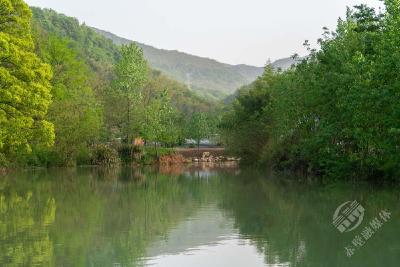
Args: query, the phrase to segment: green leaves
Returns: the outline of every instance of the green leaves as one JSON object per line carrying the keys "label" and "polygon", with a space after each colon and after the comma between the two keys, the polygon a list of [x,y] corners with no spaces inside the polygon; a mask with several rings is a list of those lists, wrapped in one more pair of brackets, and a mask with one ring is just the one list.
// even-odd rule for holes
{"label": "green leaves", "polygon": [[400,33],[399,0],[387,0],[387,13],[377,14],[374,9],[362,5],[348,11],[346,21],[339,21],[337,31],[328,35],[326,30],[323,37],[320,41],[321,49],[313,53],[295,68],[284,73],[273,74],[267,69],[263,76],[253,84],[251,90],[240,95],[224,123],[229,126],[225,132],[225,137],[229,145],[240,154],[247,156],[257,162],[266,160],[275,165],[307,170],[337,177],[395,177],[399,172],[394,166],[400,166],[399,138],[397,133],[400,123],[400,84],[399,69],[400,55],[399,51]]}
{"label": "green leaves", "polygon": [[146,141],[159,142],[163,143],[165,145],[173,145],[177,142],[181,135],[178,122],[178,114],[177,110],[173,107],[167,90],[166,90],[157,95],[152,99],[150,101],[144,110],[144,116],[145,118],[142,125],[141,130],[146,140]]}
{"label": "green leaves", "polygon": [[55,125],[55,145],[53,149],[58,155],[58,161],[51,164],[62,165],[74,165],[76,157],[80,149],[88,146],[98,140],[102,123],[102,110],[91,85],[90,80],[92,73],[89,72],[89,68],[83,61],[78,58],[77,52],[69,47],[69,41],[50,34],[46,39],[38,39],[37,41],[40,47],[39,53],[52,67],[54,71],[54,76],[52,80],[53,87],[52,91],[53,97],[53,102],[49,110],[48,119]]}
{"label": "green leaves", "polygon": [[[0,2],[0,14],[1,14],[0,25],[0,90],[0,152],[4,153],[11,157],[20,149],[30,151],[32,143],[39,142],[50,146],[54,140],[53,128],[51,124],[45,120],[46,113],[51,101],[50,86],[51,72],[50,67],[42,62],[33,52],[33,44],[30,33],[30,23],[31,13],[29,8],[23,1],[17,0],[8,1],[4,0]],[[38,133],[47,133],[42,135]]]}
{"label": "green leaves", "polygon": [[138,90],[143,86],[146,81],[147,75],[147,63],[144,58],[142,49],[132,42],[131,44],[121,47],[121,53],[122,59],[116,64],[115,70],[117,77],[116,84],[118,89],[122,91],[125,95],[131,95],[138,94]]}
{"label": "green leaves", "polygon": [[[142,88],[146,81],[148,68],[147,63],[144,58],[142,50],[133,43],[121,47],[121,58],[115,67],[116,79],[114,82],[114,88],[125,101],[126,102],[125,106],[126,108],[124,122],[124,126],[122,130],[126,142],[129,143],[132,141],[132,134],[138,134],[137,129],[135,130],[140,123],[137,123],[143,115],[143,97]],[[132,120],[136,118],[136,123]]]}
{"label": "green leaves", "polygon": [[211,116],[205,113],[193,113],[189,121],[187,128],[187,137],[193,139],[197,142],[198,146],[202,139],[206,138],[210,135],[215,133],[213,128],[212,121],[209,116]]}

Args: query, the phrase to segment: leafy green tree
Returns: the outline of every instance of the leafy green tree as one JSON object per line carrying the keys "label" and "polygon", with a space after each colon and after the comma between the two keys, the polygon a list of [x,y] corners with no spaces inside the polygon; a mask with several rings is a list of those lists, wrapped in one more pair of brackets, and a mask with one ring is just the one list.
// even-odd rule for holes
{"label": "leafy green tree", "polygon": [[54,74],[52,81],[53,89],[52,88],[53,102],[50,107],[48,117],[50,121],[54,124],[56,136],[54,151],[57,153],[57,157],[60,162],[55,164],[68,165],[75,164],[75,160],[80,149],[84,149],[98,140],[102,123],[102,109],[95,95],[90,83],[90,73],[88,67],[83,61],[79,59],[77,53],[69,47],[69,41],[50,35],[38,40],[40,49],[39,53],[44,60],[52,66]]}
{"label": "leafy green tree", "polygon": [[54,139],[54,134],[53,125],[46,120],[46,116],[48,108],[51,102],[50,86],[51,72],[50,66],[43,63],[34,53],[34,47],[32,39],[30,26],[31,12],[28,6],[22,0],[1,0],[0,3],[0,152],[9,155],[14,155],[18,151],[31,151],[31,144],[42,144],[48,146],[52,146]]}
{"label": "leafy green tree", "polygon": [[320,50],[311,50],[307,41],[305,43],[311,54],[296,66],[285,72],[272,72],[267,68],[263,76],[254,83],[251,89],[240,94],[222,123],[226,143],[239,154],[251,158],[256,162],[267,162],[279,168],[301,170],[333,177],[373,178],[377,179],[398,177],[400,160],[399,142],[400,138],[399,94],[400,90],[398,64],[400,57],[398,46],[400,42],[400,2],[396,0],[386,0],[386,11],[377,13],[374,9],[362,4],[348,10],[346,20],[339,20],[336,31],[332,32],[325,28],[322,38],[319,40]]}
{"label": "leafy green tree", "polygon": [[224,137],[225,143],[231,152],[241,157],[244,161],[253,162],[261,159],[262,151],[269,139],[267,127],[271,120],[268,114],[268,108],[271,103],[271,98],[269,90],[276,82],[278,75],[273,70],[271,65],[266,67],[263,77],[261,77],[251,85],[250,89],[246,88],[239,90],[237,99],[231,104],[231,109],[224,114],[220,127]]}
{"label": "leafy green tree", "polygon": [[138,109],[142,100],[142,95],[141,90],[146,81],[148,68],[146,60],[144,59],[143,52],[136,44],[132,43],[121,48],[121,59],[117,64],[115,68],[116,76],[115,85],[118,91],[125,100],[126,114],[124,126],[122,131],[127,143],[131,143],[132,136],[131,134],[134,129],[134,115],[137,114],[136,123],[140,120]]}
{"label": "leafy green tree", "polygon": [[187,130],[187,137],[195,140],[199,149],[200,146],[200,141],[204,138],[208,137],[211,133],[210,120],[206,114],[204,113],[193,113],[188,123]]}
{"label": "leafy green tree", "polygon": [[178,114],[174,107],[172,106],[170,97],[168,95],[168,91],[166,90],[159,95],[151,100],[147,105],[145,109],[145,118],[142,127],[142,131],[146,140],[154,142],[155,147],[157,150],[157,143],[162,143],[167,146],[170,145],[174,145],[178,140],[180,136],[180,131],[178,123]]}
{"label": "leafy green tree", "polygon": [[[81,23],[76,19],[58,13],[52,10],[36,8],[32,7],[33,17],[33,32],[36,42],[36,46],[38,51],[42,50],[42,46],[47,46],[45,41],[50,36],[54,36],[68,41],[68,47],[74,51],[80,61],[83,61],[87,67],[90,75],[86,78],[88,83],[93,90],[97,100],[102,104],[103,110],[104,123],[101,132],[101,140],[115,140],[121,137],[125,140],[126,136],[127,99],[121,92],[113,81],[116,81],[115,64],[121,60],[121,47],[117,45],[91,28]],[[154,98],[161,94],[165,88],[168,88],[168,95],[171,99],[172,104],[184,118],[189,117],[192,112],[207,112],[216,108],[217,102],[204,97],[200,97],[195,90],[190,90],[187,86],[168,77],[159,71],[149,69],[145,84],[136,91],[141,91],[141,96],[139,100],[131,101],[131,134],[139,134],[140,126],[144,118],[144,107]]]}

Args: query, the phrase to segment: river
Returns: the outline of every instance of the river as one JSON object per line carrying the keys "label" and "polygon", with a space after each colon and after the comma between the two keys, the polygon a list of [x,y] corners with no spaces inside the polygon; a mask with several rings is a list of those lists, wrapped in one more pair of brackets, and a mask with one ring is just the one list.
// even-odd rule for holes
{"label": "river", "polygon": [[[366,267],[373,266],[398,267],[400,262],[400,227],[399,205],[400,191],[395,187],[339,182],[322,184],[318,182],[254,170],[241,169],[234,165],[220,166],[181,166],[139,169],[125,167],[105,168],[90,167],[67,169],[29,170],[14,172],[0,178],[0,266],[152,266],[175,267],[260,267],[265,266]],[[357,201],[361,211],[350,226],[342,233],[334,223],[335,210],[341,212],[340,205],[349,201]]]}

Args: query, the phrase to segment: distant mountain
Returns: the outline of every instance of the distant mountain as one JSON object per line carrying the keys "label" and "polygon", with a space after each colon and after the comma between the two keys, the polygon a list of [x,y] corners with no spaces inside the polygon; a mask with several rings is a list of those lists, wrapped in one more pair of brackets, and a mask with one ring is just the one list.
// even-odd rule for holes
{"label": "distant mountain", "polygon": [[[305,58],[301,58],[295,59],[292,57],[288,58],[286,58],[280,59],[272,63],[271,64],[275,70],[280,70],[284,71],[297,64],[302,60]],[[254,82],[245,85],[239,88],[233,93],[223,99],[223,102],[227,105],[231,104],[238,96],[241,92],[245,92],[250,90],[253,88],[255,81],[252,81]]]}
{"label": "distant mountain", "polygon": [[[114,65],[120,58],[120,48],[109,39],[98,33],[91,28],[81,23],[76,19],[56,12],[50,9],[44,9],[31,7],[33,15],[32,22],[33,36],[35,40],[40,38],[44,39],[54,35],[68,41],[68,44],[90,68],[93,78],[96,82],[94,83],[96,92],[101,92],[107,89],[114,77]],[[214,109],[217,105],[216,101],[212,99],[208,99],[191,90],[184,84],[168,77],[163,73],[152,68],[149,73],[148,82],[153,92],[159,91],[167,89],[174,104],[182,113],[187,114],[196,111],[206,111]],[[41,43],[36,43],[37,47]]]}
{"label": "distant mountain", "polygon": [[291,57],[287,58],[285,58],[277,60],[271,64],[276,69],[286,70],[290,68],[293,65],[297,63],[302,59],[294,59]]}
{"label": "distant mountain", "polygon": [[[192,55],[174,50],[169,50],[159,49],[142,43],[136,42],[138,46],[142,48],[145,56],[152,68],[159,70],[173,78],[188,85],[189,87],[202,93],[203,94],[219,98],[232,94],[239,88],[252,82],[263,73],[264,67],[256,67],[243,64],[237,65],[231,65],[219,62],[215,60]],[[128,44],[132,41],[109,32],[95,28],[91,28],[105,37],[111,40],[118,45]],[[297,62],[292,58],[284,58],[276,61],[271,64],[275,67],[273,68],[285,70]]]}
{"label": "distant mountain", "polygon": [[[135,42],[143,49],[144,54],[152,69],[160,71],[167,76],[184,84],[200,95],[213,99],[223,99],[227,96],[233,94],[238,88],[251,83],[264,72],[264,68],[246,65],[231,65],[219,62],[215,60],[196,56],[174,50],[168,50],[160,49],[141,43]],[[97,70],[104,68],[109,70],[109,65],[119,57],[119,52],[116,45],[128,44],[133,41],[118,36],[112,33],[84,25],[82,25],[75,19],[48,9],[43,10],[32,7],[35,19],[44,29],[78,41],[81,51],[90,50],[92,57],[87,62]],[[294,63],[294,59],[289,58],[276,61],[272,65],[276,68],[287,69]],[[88,38],[92,38],[96,40],[86,46],[83,44],[88,42]],[[103,41],[100,37],[113,42],[108,43]]]}
{"label": "distant mountain", "polygon": [[[218,62],[212,59],[195,56],[185,53],[173,50],[158,49],[151,46],[136,42],[143,50],[146,58],[152,68],[159,70],[171,77],[186,84],[193,89],[214,97],[219,98],[230,94],[243,85],[251,83],[259,76],[263,73],[263,67],[257,67],[246,65],[231,65]],[[127,44],[133,41],[99,29],[93,28],[97,32],[110,39],[117,45]]]}

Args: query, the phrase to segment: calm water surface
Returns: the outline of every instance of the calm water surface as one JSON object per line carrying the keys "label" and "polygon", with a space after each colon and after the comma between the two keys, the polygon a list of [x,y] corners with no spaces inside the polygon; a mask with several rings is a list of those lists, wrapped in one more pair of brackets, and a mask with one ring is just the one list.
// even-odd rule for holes
{"label": "calm water surface", "polygon": [[[172,168],[150,169],[142,170],[130,168],[89,168],[24,171],[0,177],[0,266],[106,266],[225,267],[300,266],[365,267],[374,266],[400,267],[400,236],[399,191],[397,187],[385,188],[362,184],[334,183],[323,185],[291,178],[262,174],[256,171],[241,170],[234,166],[213,167],[209,166],[176,167]],[[332,224],[332,216],[339,204],[356,199],[365,209],[365,214],[360,226],[352,232],[340,233]],[[376,216],[381,222],[380,226],[368,231],[369,224]],[[382,219],[379,215],[383,209],[391,213]]]}

